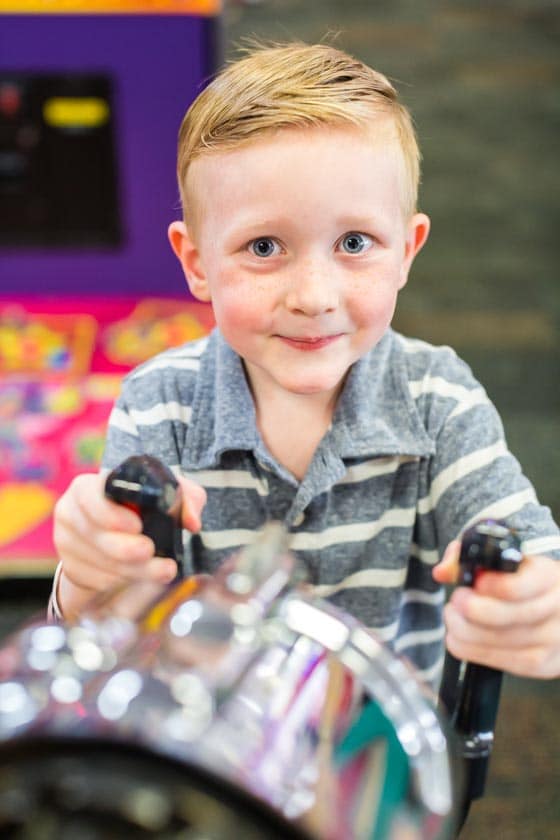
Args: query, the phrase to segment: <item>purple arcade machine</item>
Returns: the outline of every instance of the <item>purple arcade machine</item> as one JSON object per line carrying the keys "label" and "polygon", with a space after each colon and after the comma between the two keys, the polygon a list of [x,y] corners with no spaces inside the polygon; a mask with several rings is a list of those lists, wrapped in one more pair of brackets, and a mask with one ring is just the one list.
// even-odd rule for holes
{"label": "purple arcade machine", "polygon": [[175,179],[176,135],[184,111],[216,67],[220,0],[82,0],[55,2],[7,0],[0,7],[29,13],[0,14],[0,289],[3,295],[154,295],[184,295],[184,286],[166,242],[166,225],[177,215],[178,197]]}
{"label": "purple arcade machine", "polygon": [[0,3],[0,575],[50,573],[54,560],[50,516],[54,502],[76,472],[97,468],[107,415],[123,374],[149,354],[205,333],[213,323],[209,309],[190,300],[182,275],[167,242],[166,227],[180,212],[175,170],[177,132],[185,110],[220,63],[220,0],[6,0]]}

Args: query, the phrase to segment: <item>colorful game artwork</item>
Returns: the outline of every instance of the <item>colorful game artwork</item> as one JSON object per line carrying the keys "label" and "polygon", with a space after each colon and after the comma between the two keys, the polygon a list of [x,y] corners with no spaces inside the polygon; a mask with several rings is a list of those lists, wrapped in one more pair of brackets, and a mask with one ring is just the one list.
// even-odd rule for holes
{"label": "colorful game artwork", "polygon": [[0,298],[0,575],[50,574],[56,562],[52,534],[52,513],[55,502],[77,473],[97,470],[102,455],[107,419],[124,373],[161,350],[204,336],[214,325],[211,307],[188,300],[162,299],[75,299],[53,300]]}

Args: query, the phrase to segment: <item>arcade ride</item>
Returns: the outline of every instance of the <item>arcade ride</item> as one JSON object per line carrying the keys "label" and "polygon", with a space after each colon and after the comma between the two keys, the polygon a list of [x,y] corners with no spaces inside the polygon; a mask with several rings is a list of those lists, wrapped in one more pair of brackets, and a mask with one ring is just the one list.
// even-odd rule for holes
{"label": "arcade ride", "polygon": [[[398,840],[451,838],[461,826],[472,798],[482,795],[499,695],[500,672],[447,658],[440,708],[410,667],[352,617],[311,593],[288,546],[288,536],[280,524],[271,522],[251,544],[230,557],[214,575],[180,576],[180,489],[171,471],[149,456],[134,456],[107,476],[106,496],[137,510],[160,556],[175,556],[179,575],[170,586],[142,583],[123,586],[94,600],[81,619],[62,625],[35,622],[12,636],[0,653],[0,830],[5,837],[153,837],[223,840],[230,837]],[[468,586],[481,569],[515,572],[522,558],[515,536],[499,523],[486,520],[464,533],[461,556],[461,581]]]}

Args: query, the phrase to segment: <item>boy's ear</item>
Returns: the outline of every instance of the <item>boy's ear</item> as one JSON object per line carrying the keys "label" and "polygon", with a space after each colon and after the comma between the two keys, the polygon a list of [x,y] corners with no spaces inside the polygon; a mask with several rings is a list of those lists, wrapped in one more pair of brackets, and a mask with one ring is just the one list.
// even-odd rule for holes
{"label": "boy's ear", "polygon": [[171,247],[181,264],[189,288],[194,297],[200,301],[207,302],[211,300],[210,292],[205,273],[201,263],[198,249],[185,224],[181,221],[175,221],[168,227],[168,236]]}
{"label": "boy's ear", "polygon": [[430,230],[430,219],[425,213],[417,213],[413,215],[408,223],[405,244],[405,252],[403,262],[401,268],[401,282],[399,288],[403,288],[407,281],[409,272],[414,259],[425,243],[428,237]]}

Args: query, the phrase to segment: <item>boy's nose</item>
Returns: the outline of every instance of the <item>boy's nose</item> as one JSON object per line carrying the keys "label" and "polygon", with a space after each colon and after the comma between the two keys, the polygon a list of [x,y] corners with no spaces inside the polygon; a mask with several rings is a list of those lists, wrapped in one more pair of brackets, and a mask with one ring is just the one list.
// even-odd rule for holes
{"label": "boy's nose", "polygon": [[316,264],[311,265],[307,263],[295,271],[286,296],[286,307],[292,311],[298,312],[311,316],[315,316],[336,309],[339,301],[339,296],[335,278],[327,268]]}

